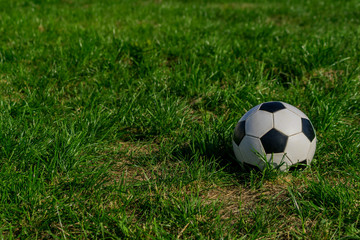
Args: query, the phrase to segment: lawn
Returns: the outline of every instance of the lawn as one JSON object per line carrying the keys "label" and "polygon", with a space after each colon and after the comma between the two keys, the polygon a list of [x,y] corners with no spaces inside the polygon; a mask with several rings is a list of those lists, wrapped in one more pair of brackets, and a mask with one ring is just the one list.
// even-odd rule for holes
{"label": "lawn", "polygon": [[[259,0],[252,1],[206,0],[102,0],[0,0],[0,239],[360,239],[360,174],[360,3],[356,0],[343,1]],[[263,172],[236,164],[231,142],[235,124],[247,110],[260,103],[273,100],[284,101],[297,107],[309,116],[316,130],[318,145],[312,165],[302,170],[283,173],[271,168]]]}

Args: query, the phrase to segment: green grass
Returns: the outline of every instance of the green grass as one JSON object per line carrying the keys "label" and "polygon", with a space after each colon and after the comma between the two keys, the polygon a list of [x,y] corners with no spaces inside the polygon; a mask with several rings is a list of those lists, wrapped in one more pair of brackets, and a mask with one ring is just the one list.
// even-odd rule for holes
{"label": "green grass", "polygon": [[[54,0],[12,1],[0,0],[0,239],[178,239],[360,239],[360,153],[360,40],[360,5],[358,1],[300,1],[293,0],[219,1],[129,1]],[[280,100],[298,107],[309,116],[317,131],[318,145],[313,164],[304,170],[284,173],[269,169],[265,173],[243,168],[234,162],[231,139],[235,124],[242,115],[253,106],[270,100]]]}

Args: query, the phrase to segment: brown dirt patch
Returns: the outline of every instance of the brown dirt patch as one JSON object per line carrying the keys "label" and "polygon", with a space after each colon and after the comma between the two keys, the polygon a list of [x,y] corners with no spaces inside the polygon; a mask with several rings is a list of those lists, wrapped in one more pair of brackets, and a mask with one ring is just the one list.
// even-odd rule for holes
{"label": "brown dirt patch", "polygon": [[143,157],[147,155],[156,154],[159,150],[159,146],[154,143],[148,143],[126,142],[121,141],[116,144],[110,147],[104,154],[110,154],[116,162],[112,169],[110,173],[114,176],[114,181],[122,180],[122,178],[132,181],[136,180],[139,181],[143,181],[147,179],[149,175],[149,172],[144,170],[144,168],[136,166],[132,163],[134,159]]}
{"label": "brown dirt patch", "polygon": [[325,69],[321,68],[321,69],[316,70],[312,73],[311,77],[314,78],[318,78],[323,79],[324,87],[327,89],[331,88],[330,89],[334,88],[339,84],[341,84],[341,82],[339,82],[339,79],[344,75],[344,71],[342,70]]}

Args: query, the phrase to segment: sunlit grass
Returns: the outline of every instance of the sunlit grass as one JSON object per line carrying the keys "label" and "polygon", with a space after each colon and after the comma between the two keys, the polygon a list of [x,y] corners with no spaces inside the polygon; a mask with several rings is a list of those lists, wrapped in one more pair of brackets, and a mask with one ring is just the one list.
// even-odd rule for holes
{"label": "sunlit grass", "polygon": [[[0,1],[0,237],[6,239],[41,239],[48,238],[71,239],[117,238],[124,239],[284,239],[303,238],[307,239],[360,238],[359,162],[360,122],[359,16],[360,6],[357,1],[274,1],[262,0],[250,2],[236,1],[99,1],[84,0],[74,1]],[[313,164],[305,169],[286,173],[268,167],[264,173],[235,163],[231,140],[235,124],[246,111],[259,103],[272,100],[284,101],[296,106],[308,115],[317,131],[318,145]]]}

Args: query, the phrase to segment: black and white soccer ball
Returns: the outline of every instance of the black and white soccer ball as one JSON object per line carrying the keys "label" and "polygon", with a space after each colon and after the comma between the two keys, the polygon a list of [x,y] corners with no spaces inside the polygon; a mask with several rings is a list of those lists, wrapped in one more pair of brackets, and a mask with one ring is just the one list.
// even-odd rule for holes
{"label": "black and white soccer ball", "polygon": [[235,128],[232,142],[234,151],[236,158],[239,163],[245,163],[259,167],[262,171],[266,165],[266,161],[284,172],[296,164],[300,163],[309,165],[311,162],[315,153],[317,140],[314,128],[308,117],[301,111],[297,108],[284,102],[275,101],[260,104],[254,107],[247,112],[243,116],[238,122]]}

